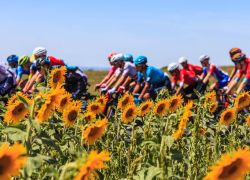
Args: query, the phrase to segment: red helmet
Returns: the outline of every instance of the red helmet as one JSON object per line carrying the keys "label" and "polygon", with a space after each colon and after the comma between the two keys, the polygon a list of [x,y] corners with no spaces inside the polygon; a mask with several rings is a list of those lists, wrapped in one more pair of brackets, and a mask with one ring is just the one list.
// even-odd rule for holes
{"label": "red helmet", "polygon": [[112,59],[110,58],[118,53],[111,53],[108,55],[108,59]]}
{"label": "red helmet", "polygon": [[242,49],[236,48],[232,48],[229,52],[229,53],[232,58],[235,54],[243,52],[240,50]]}

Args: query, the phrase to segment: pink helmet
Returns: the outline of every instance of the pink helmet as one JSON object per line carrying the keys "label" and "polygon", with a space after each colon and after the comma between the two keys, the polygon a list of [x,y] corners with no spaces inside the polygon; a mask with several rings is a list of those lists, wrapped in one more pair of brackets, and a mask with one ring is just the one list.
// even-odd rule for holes
{"label": "pink helmet", "polygon": [[112,59],[110,58],[118,53],[111,53],[108,55],[108,59]]}

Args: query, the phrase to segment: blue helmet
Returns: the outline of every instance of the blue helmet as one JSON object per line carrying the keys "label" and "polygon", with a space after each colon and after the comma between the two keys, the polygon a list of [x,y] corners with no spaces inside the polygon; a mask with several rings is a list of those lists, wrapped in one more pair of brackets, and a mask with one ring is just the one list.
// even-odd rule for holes
{"label": "blue helmet", "polygon": [[125,54],[124,57],[123,61],[133,61],[133,57],[132,54]]}
{"label": "blue helmet", "polygon": [[18,56],[16,55],[10,55],[9,57],[8,55],[7,62],[18,62]]}
{"label": "blue helmet", "polygon": [[135,66],[136,65],[139,64],[146,64],[147,62],[147,58],[144,56],[138,56],[134,61]]}

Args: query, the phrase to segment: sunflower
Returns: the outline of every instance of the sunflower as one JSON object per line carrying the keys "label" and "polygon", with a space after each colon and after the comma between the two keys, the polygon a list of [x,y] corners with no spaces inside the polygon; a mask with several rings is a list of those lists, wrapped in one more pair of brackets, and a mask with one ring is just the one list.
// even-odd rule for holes
{"label": "sunflower", "polygon": [[236,99],[235,97],[236,106],[237,110],[239,108],[247,107],[246,106],[250,104],[250,94],[249,96],[248,92],[245,92],[241,93]]}
{"label": "sunflower", "polygon": [[250,117],[249,115],[246,119],[247,125],[250,126]]}
{"label": "sunflower", "polygon": [[133,103],[129,105],[123,110],[122,115],[121,121],[125,123],[129,123],[130,122],[134,119],[136,118],[137,114],[137,109],[138,109],[134,103]]}
{"label": "sunflower", "polygon": [[47,121],[48,123],[49,117],[53,115],[54,112],[55,114],[55,107],[53,103],[51,102],[51,98],[49,97],[47,97],[47,99],[43,105],[42,105],[40,110],[37,111],[37,116],[38,120],[37,118],[38,122],[42,123],[40,122]]}
{"label": "sunflower", "polygon": [[184,129],[179,129],[172,135],[170,136],[173,137],[174,137],[178,139],[181,137],[182,137],[183,133],[184,133]]}
{"label": "sunflower", "polygon": [[209,107],[209,111],[210,113],[214,113],[218,106],[218,103],[216,102],[212,102]]}
{"label": "sunflower", "polygon": [[216,95],[215,91],[213,91],[211,92],[206,94],[205,96],[206,100],[205,99],[206,103],[209,103],[215,100],[216,100]]}
{"label": "sunflower", "polygon": [[189,117],[193,116],[192,115],[192,112],[189,111],[185,111],[181,119],[183,121],[186,123],[189,121]]}
{"label": "sunflower", "polygon": [[80,173],[76,176],[75,180],[84,180],[93,179],[93,174],[98,177],[98,175],[95,170],[95,169],[106,168],[108,167],[101,161],[110,161],[109,153],[104,151],[98,154],[98,152],[93,150],[92,150],[88,158],[88,159],[84,165],[79,168]]}
{"label": "sunflower", "polygon": [[72,99],[71,97],[71,93],[70,95],[67,91],[65,94],[61,96],[59,102],[60,102],[58,106],[57,105],[57,109],[59,112],[63,112],[65,108],[67,108],[69,106]]}
{"label": "sunflower", "polygon": [[99,114],[102,113],[103,107],[101,104],[101,103],[94,101],[92,101],[92,102],[88,104],[87,109],[87,111],[91,112],[95,114]]}
{"label": "sunflower", "polygon": [[103,95],[99,97],[96,99],[96,103],[97,102],[101,103],[102,106],[105,106],[107,102],[108,99]]}
{"label": "sunflower", "polygon": [[167,107],[169,106],[169,102],[165,100],[162,100],[158,101],[155,105],[154,112],[153,110],[154,114],[157,114],[161,117],[167,113],[166,108]]}
{"label": "sunflower", "polygon": [[26,155],[26,150],[23,144],[19,144],[17,141],[13,146],[10,147],[6,144],[8,143],[4,143],[0,149],[0,173],[1,171],[0,178],[2,180],[8,180],[12,178],[13,176],[17,176],[20,174],[19,169],[24,167],[26,163],[26,160],[27,156],[23,156],[25,153]]}
{"label": "sunflower", "polygon": [[200,132],[199,136],[201,136],[205,134],[206,133],[206,129],[202,128],[200,128],[199,131]]}
{"label": "sunflower", "polygon": [[72,105],[77,106],[79,109],[80,111],[82,107],[82,101],[80,100],[73,100],[72,103]]}
{"label": "sunflower", "polygon": [[54,89],[52,89],[50,93],[46,95],[44,95],[44,98],[51,98],[51,104],[52,102],[55,106],[59,107],[57,106],[60,106],[60,102],[61,104],[60,100],[63,95],[64,94],[66,93],[65,89],[63,87],[59,86],[58,86]]}
{"label": "sunflower", "polygon": [[82,131],[83,135],[83,140],[84,138],[86,143],[87,141],[89,145],[92,145],[103,136],[104,132],[103,132],[106,128],[108,126],[107,124],[108,120],[109,119],[105,118],[99,122],[98,121],[94,124],[86,128],[86,130]]}
{"label": "sunflower", "polygon": [[65,125],[68,126],[73,127],[74,124],[77,118],[79,110],[78,107],[72,105],[71,104],[68,108],[63,111],[63,121],[65,121]]}
{"label": "sunflower", "polygon": [[85,120],[85,124],[87,124],[87,123],[92,121],[96,118],[96,114],[95,114],[91,112],[86,112],[83,116],[83,117]]}
{"label": "sunflower", "polygon": [[126,94],[119,100],[118,104],[118,108],[121,109],[123,109],[127,107],[127,105],[128,105],[134,102],[134,97],[130,94]]}
{"label": "sunflower", "polygon": [[49,81],[50,86],[53,88],[57,87],[58,84],[61,85],[65,82],[65,78],[64,75],[65,75],[67,70],[65,66],[61,66],[63,67],[53,69],[51,72],[50,77],[51,77]]}
{"label": "sunflower", "polygon": [[234,108],[230,108],[226,109],[220,116],[221,118],[220,117],[220,121],[219,123],[221,124],[228,125],[232,122],[230,121],[233,121],[235,117],[235,112]]}
{"label": "sunflower", "polygon": [[28,111],[25,107],[25,106],[20,100],[16,100],[14,104],[10,104],[7,106],[8,110],[5,114],[4,117],[4,121],[8,123],[16,124],[20,122],[24,117],[28,115]]}
{"label": "sunflower", "polygon": [[202,180],[238,180],[245,179],[245,175],[250,172],[250,152],[248,148],[247,146],[243,151],[240,147],[239,149],[236,153],[235,151],[231,157],[229,155],[223,154],[220,162],[217,163],[216,166],[211,166],[210,168],[212,171]]}
{"label": "sunflower", "polygon": [[189,100],[185,107],[185,111],[189,111],[189,110],[194,108],[193,103],[194,102],[190,100],[190,102]]}
{"label": "sunflower", "polygon": [[18,96],[19,96],[25,99],[27,101],[25,102],[30,102],[31,101],[27,96],[27,95],[21,92],[18,92],[10,98],[8,102],[8,105],[15,103],[16,100],[18,100]]}
{"label": "sunflower", "polygon": [[145,102],[140,105],[139,112],[139,116],[143,116],[150,112],[150,111],[154,104],[152,101],[147,101]]}
{"label": "sunflower", "polygon": [[175,110],[180,106],[182,105],[180,104],[184,101],[183,100],[181,95],[176,96],[178,95],[176,95],[172,97],[168,100],[169,104],[169,111],[173,112]]}

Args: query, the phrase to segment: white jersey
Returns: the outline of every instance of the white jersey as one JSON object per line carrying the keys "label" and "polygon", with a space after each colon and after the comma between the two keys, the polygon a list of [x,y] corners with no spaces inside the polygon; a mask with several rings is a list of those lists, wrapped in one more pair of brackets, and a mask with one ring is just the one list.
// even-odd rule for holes
{"label": "white jersey", "polygon": [[132,78],[133,80],[137,80],[138,78],[138,74],[137,70],[135,66],[136,65],[128,61],[126,61],[124,67],[122,75],[124,76],[128,76]]}
{"label": "white jersey", "polygon": [[0,82],[1,82],[7,78],[8,77],[14,76],[13,75],[9,70],[8,71],[9,67],[6,63],[0,62]]}

